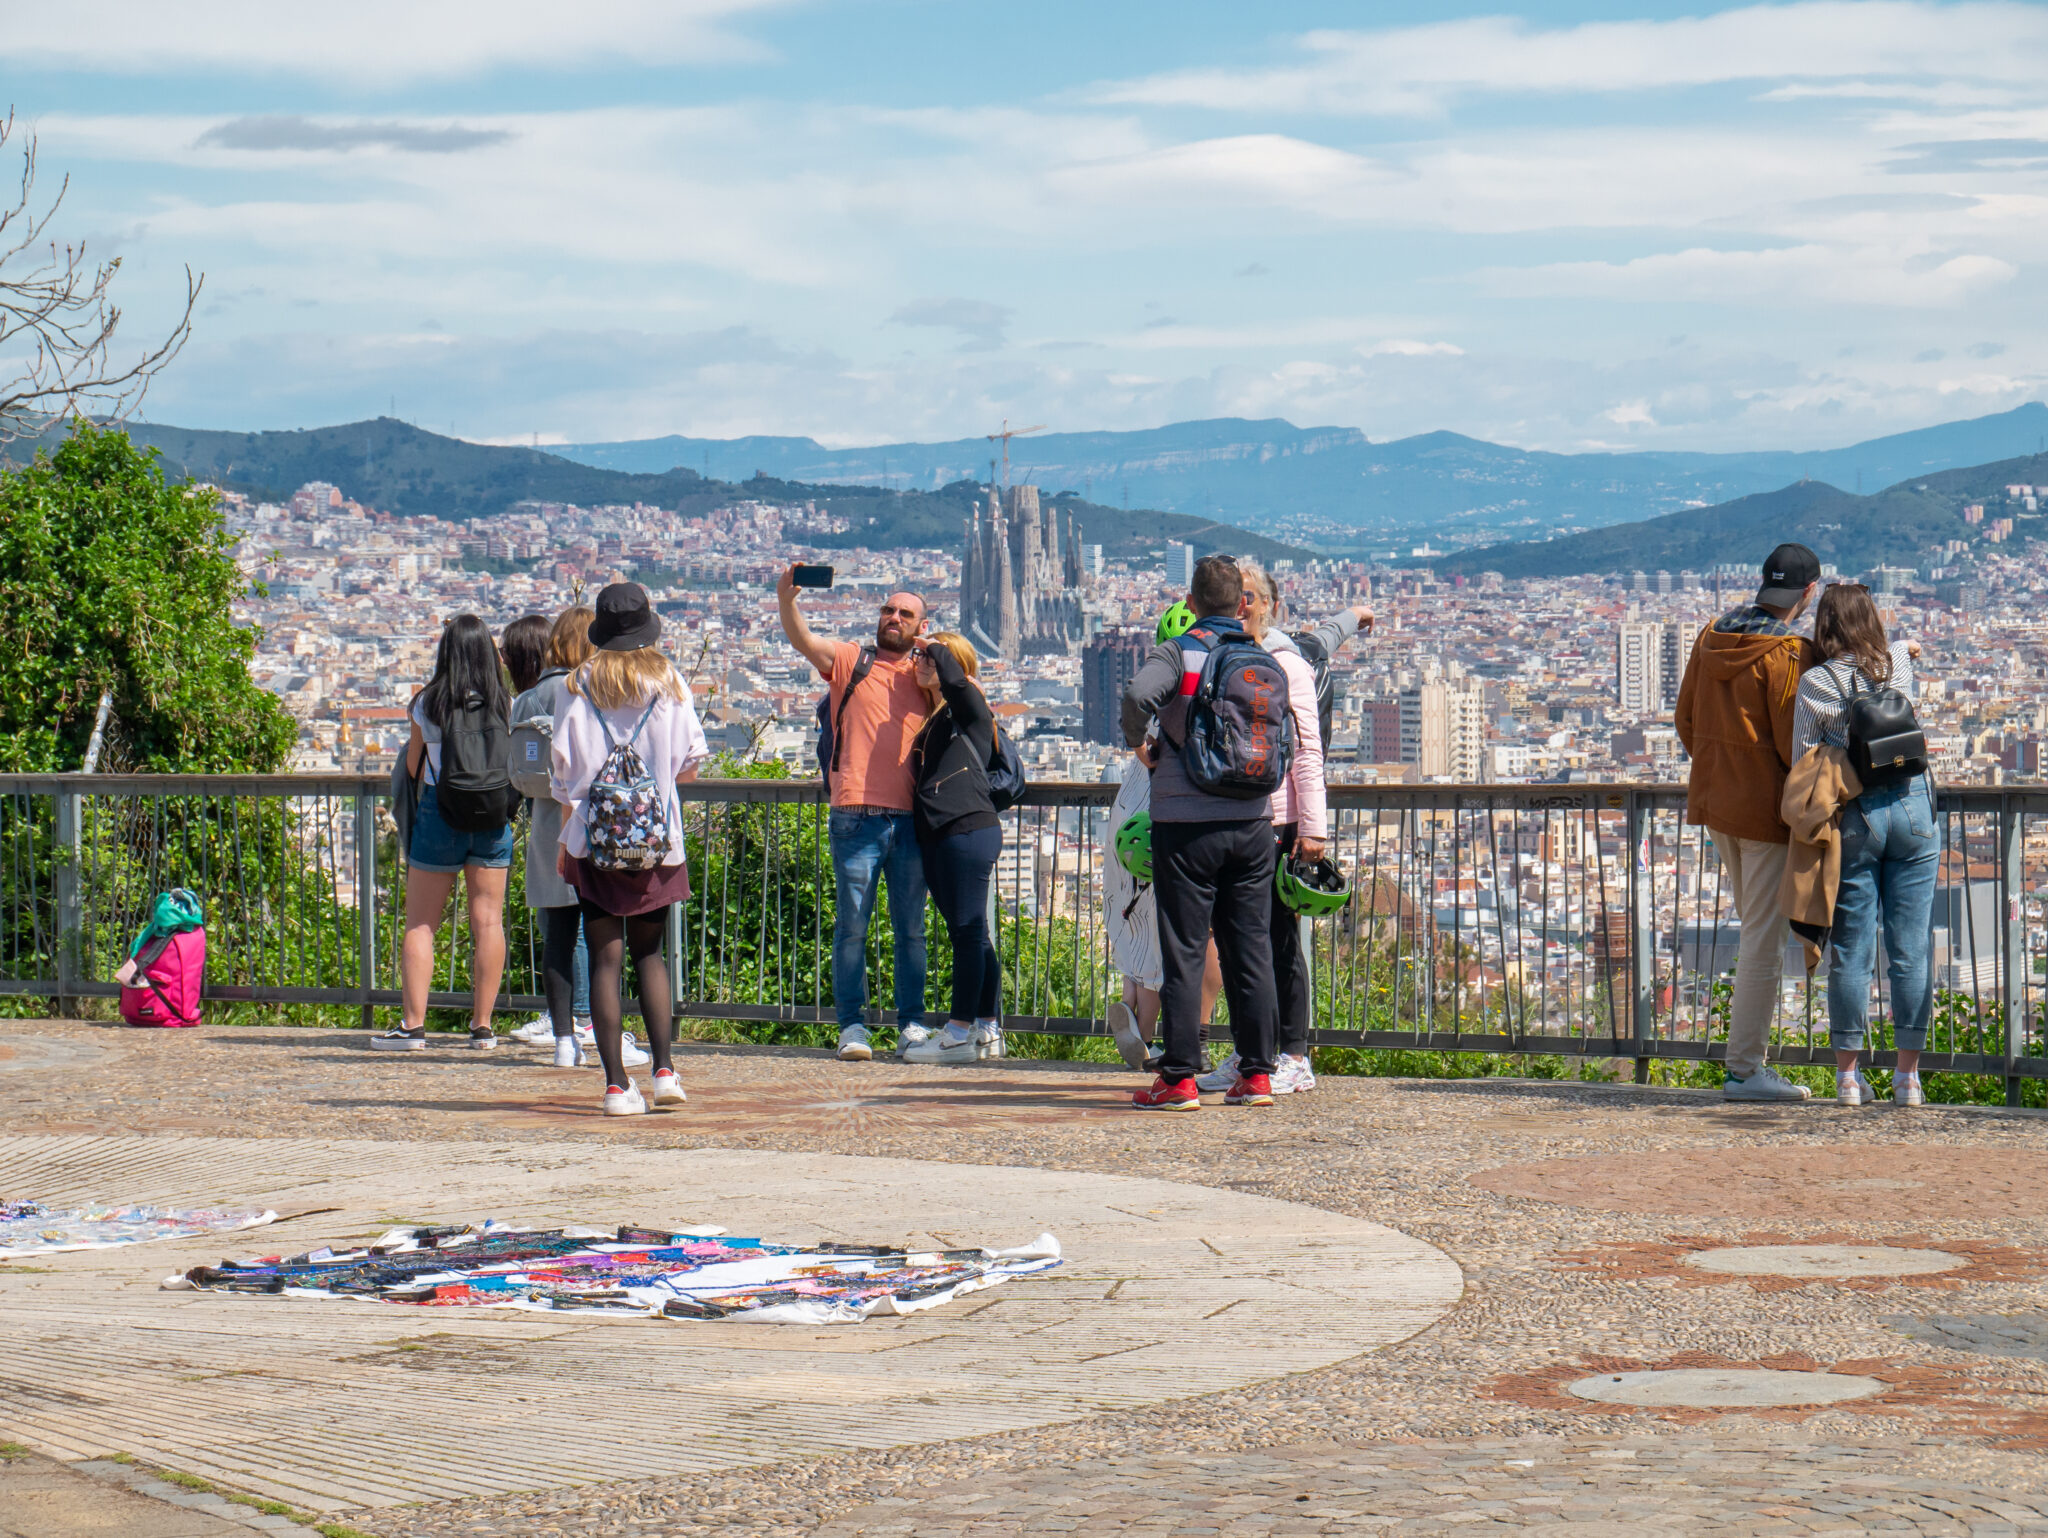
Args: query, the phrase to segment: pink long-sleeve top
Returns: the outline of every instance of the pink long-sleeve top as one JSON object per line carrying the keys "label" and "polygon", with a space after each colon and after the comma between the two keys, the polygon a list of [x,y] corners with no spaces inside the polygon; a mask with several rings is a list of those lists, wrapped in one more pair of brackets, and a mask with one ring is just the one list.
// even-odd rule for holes
{"label": "pink long-sleeve top", "polygon": [[1297,837],[1327,838],[1327,804],[1324,759],[1313,668],[1291,642],[1277,632],[1269,632],[1265,642],[1288,679],[1290,706],[1295,726],[1295,752],[1288,777],[1270,799],[1271,819],[1276,827],[1297,822]]}

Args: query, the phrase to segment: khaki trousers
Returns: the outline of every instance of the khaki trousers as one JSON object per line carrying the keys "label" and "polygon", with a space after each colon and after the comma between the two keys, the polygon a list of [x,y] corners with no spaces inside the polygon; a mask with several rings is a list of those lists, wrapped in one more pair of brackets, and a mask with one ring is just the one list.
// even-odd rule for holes
{"label": "khaki trousers", "polygon": [[1780,889],[1789,854],[1789,844],[1737,838],[1716,830],[1711,833],[1742,925],[1727,1045],[1727,1074],[1745,1080],[1764,1066],[1779,1001],[1785,953],[1791,932],[1780,902]]}

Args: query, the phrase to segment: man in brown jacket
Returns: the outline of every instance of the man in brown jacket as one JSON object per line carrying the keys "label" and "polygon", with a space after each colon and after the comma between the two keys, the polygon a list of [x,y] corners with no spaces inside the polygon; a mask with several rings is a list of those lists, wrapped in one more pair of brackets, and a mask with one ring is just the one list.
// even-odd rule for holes
{"label": "man in brown jacket", "polygon": [[1791,838],[1779,808],[1791,762],[1794,706],[1800,677],[1812,660],[1811,646],[1792,626],[1815,596],[1821,574],[1818,558],[1804,545],[1787,542],[1770,553],[1756,600],[1727,613],[1699,636],[1688,663],[1676,709],[1676,730],[1691,759],[1686,821],[1710,829],[1742,925],[1727,1047],[1724,1099],[1775,1102],[1805,1100],[1811,1092],[1784,1079],[1766,1062],[1790,931],[1779,897]]}

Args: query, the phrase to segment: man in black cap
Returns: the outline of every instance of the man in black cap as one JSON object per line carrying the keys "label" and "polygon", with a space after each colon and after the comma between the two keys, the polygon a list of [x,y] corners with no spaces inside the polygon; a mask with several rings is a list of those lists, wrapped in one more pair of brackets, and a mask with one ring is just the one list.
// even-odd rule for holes
{"label": "man in black cap", "polygon": [[1802,544],[1783,543],[1769,554],[1755,600],[1721,617],[1699,637],[1688,663],[1676,707],[1676,730],[1691,758],[1686,821],[1710,829],[1742,925],[1726,1055],[1724,1099],[1783,1103],[1806,1099],[1811,1092],[1782,1078],[1767,1062],[1771,1028],[1776,1015],[1789,928],[1779,897],[1791,835],[1778,810],[1792,758],[1794,708],[1800,676],[1814,661],[1811,645],[1793,627],[1815,595],[1822,574],[1817,556]]}

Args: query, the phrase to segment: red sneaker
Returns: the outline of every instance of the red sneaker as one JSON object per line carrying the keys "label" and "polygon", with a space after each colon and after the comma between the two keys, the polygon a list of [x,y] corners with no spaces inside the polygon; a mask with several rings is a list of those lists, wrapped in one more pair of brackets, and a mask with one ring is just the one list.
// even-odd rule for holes
{"label": "red sneaker", "polygon": [[1133,1108],[1144,1111],[1185,1112],[1199,1110],[1201,1105],[1199,1092],[1193,1079],[1184,1079],[1175,1084],[1167,1082],[1163,1077],[1156,1077],[1151,1087],[1137,1091],[1132,1097]]}
{"label": "red sneaker", "polygon": [[1275,1103],[1268,1074],[1252,1074],[1239,1077],[1225,1093],[1224,1104],[1231,1106],[1270,1107]]}

